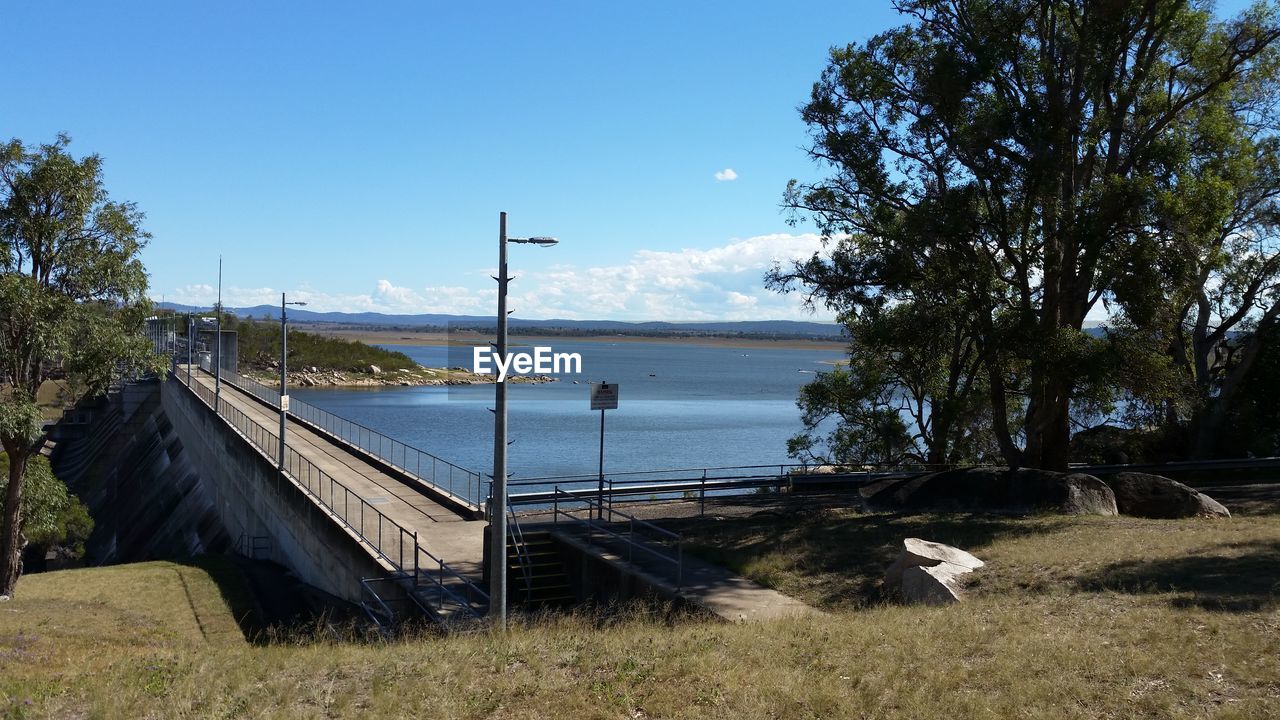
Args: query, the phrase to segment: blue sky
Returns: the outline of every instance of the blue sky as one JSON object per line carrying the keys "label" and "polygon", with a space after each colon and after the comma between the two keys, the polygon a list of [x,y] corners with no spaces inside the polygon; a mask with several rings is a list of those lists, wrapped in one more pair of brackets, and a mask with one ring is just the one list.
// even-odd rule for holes
{"label": "blue sky", "polygon": [[498,211],[508,210],[512,235],[556,234],[557,248],[513,247],[512,306],[518,316],[653,320],[830,318],[763,289],[760,276],[772,260],[806,255],[818,246],[810,226],[789,227],[777,204],[788,179],[817,173],[802,151],[807,135],[796,110],[823,69],[829,47],[863,39],[900,22],[888,2],[733,2],[361,3],[3,2],[7,98],[0,110],[0,136],[44,143],[62,130],[73,136],[73,152],[102,154],[111,195],[139,203],[154,238],[144,254],[155,299],[210,304],[219,254],[224,258],[224,300],[232,306],[277,302],[282,289],[320,310],[493,313]]}

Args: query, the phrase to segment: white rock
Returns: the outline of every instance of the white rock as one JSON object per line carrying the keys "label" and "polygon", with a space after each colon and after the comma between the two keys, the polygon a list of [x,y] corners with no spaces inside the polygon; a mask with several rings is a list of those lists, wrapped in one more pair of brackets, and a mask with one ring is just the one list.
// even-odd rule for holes
{"label": "white rock", "polygon": [[920,566],[927,567],[938,565],[945,562],[964,568],[966,572],[983,566],[984,562],[967,552],[945,544],[928,541],[917,538],[906,538],[903,542],[903,547],[899,556],[887,570],[884,582],[886,586],[895,587],[901,585],[903,572],[908,568]]}
{"label": "white rock", "polygon": [[954,547],[917,538],[908,538],[903,541],[903,547],[899,556],[887,570],[884,581],[884,588],[888,593],[897,595],[908,602],[918,602],[930,604],[942,604],[960,600],[960,584],[956,578],[984,565],[983,561],[969,553]]}

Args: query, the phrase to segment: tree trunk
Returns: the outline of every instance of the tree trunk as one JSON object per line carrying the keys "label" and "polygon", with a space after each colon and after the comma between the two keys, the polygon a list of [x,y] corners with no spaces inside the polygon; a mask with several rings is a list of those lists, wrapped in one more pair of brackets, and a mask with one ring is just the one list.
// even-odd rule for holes
{"label": "tree trunk", "polygon": [[22,549],[20,521],[21,502],[25,467],[27,462],[27,453],[20,450],[16,451],[10,450],[9,455],[9,474],[7,491],[5,500],[3,521],[0,527],[0,596],[13,596],[18,577],[21,572],[21,557]]}

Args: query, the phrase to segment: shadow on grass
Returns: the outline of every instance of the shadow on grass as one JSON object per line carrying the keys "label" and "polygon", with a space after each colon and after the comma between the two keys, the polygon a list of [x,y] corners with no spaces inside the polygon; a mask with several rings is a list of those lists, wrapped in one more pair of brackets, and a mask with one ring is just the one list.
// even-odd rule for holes
{"label": "shadow on grass", "polygon": [[670,522],[665,524],[685,534],[686,550],[771,587],[802,593],[807,601],[822,607],[857,608],[882,601],[880,586],[886,567],[898,556],[903,538],[917,537],[977,552],[995,540],[1056,531],[1069,521],[1058,517],[1017,517],[975,514],[853,514],[820,510],[815,512],[760,512],[748,517]]}
{"label": "shadow on grass", "polygon": [[1280,541],[1256,541],[1212,546],[1195,555],[1146,561],[1134,560],[1115,563],[1092,576],[1081,579],[1078,584],[1083,591],[1111,591],[1132,594],[1178,594],[1170,603],[1176,607],[1193,607],[1222,612],[1251,612],[1268,610],[1280,607]]}
{"label": "shadow on grass", "polygon": [[288,644],[301,645],[319,641],[349,641],[365,640],[368,633],[362,631],[362,618],[354,606],[302,583],[284,568],[274,563],[250,560],[230,555],[205,555],[193,559],[187,563],[205,571],[217,586],[223,600],[232,612],[245,639],[256,645]]}

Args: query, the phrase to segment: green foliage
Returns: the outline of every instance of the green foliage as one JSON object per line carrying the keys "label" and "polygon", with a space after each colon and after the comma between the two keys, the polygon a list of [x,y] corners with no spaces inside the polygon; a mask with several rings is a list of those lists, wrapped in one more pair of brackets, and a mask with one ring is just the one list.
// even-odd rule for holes
{"label": "green foliage", "polygon": [[[84,544],[93,530],[94,523],[87,509],[77,496],[68,492],[66,485],[54,475],[47,459],[39,454],[28,459],[25,471],[21,516],[21,531],[31,544],[41,546],[59,545],[76,555],[83,555]],[[0,508],[2,508],[8,483],[9,459],[7,454],[0,452]]]}
{"label": "green foliage", "polygon": [[[133,204],[111,201],[104,185],[101,158],[93,155],[78,159],[68,154],[69,138],[62,134],[52,143],[30,148],[16,139],[0,146],[0,382],[5,383],[0,394],[0,443],[19,466],[35,452],[31,405],[42,383],[53,377],[65,377],[72,396],[104,389],[119,369],[139,371],[156,367],[157,360],[140,330],[151,303],[146,300],[147,275],[138,255],[150,236],[140,227],[144,216]],[[0,532],[0,594],[10,594],[17,580],[20,507],[6,507]],[[19,475],[5,502],[23,495],[24,477]]]}
{"label": "green foliage", "polygon": [[1223,430],[1216,435],[1216,454],[1228,457],[1252,456],[1267,457],[1280,455],[1280,327],[1272,326],[1258,339],[1261,350],[1256,360],[1245,375],[1243,383],[1249,390],[1231,409],[1225,420]]}
{"label": "green foliage", "polygon": [[[314,366],[326,370],[362,371],[374,364],[384,371],[416,368],[417,364],[405,354],[353,341],[331,338],[290,328],[288,336],[288,362],[290,367]],[[278,361],[280,356],[280,326],[278,320],[273,322],[244,319],[231,324],[224,323],[224,328],[236,329],[240,363],[261,367]]]}
{"label": "green foliage", "polygon": [[974,392],[940,393],[929,375],[887,378],[904,396],[959,402],[952,413],[930,403],[929,419],[950,415],[965,425],[973,416],[970,398],[984,394],[993,438],[1009,464],[1066,468],[1072,405],[1109,406],[1130,357],[1083,331],[1086,319],[1102,308],[1135,328],[1125,341],[1148,340],[1141,356],[1167,351],[1172,307],[1208,284],[1195,260],[1210,253],[1256,179],[1254,147],[1273,131],[1279,32],[1273,7],[1263,4],[1228,22],[1215,22],[1208,7],[1174,0],[1097,4],[1083,0],[977,3],[955,0],[909,0],[896,5],[910,22],[859,44],[836,48],[801,115],[812,131],[811,157],[832,174],[817,183],[790,182],[784,200],[799,219],[814,219],[827,239],[827,252],[769,274],[767,281],[781,292],[799,288],[839,313],[852,330],[890,308],[906,307],[908,314],[941,312],[953,331],[928,344],[917,332],[852,349],[853,360],[902,356],[921,363],[975,353]]}

